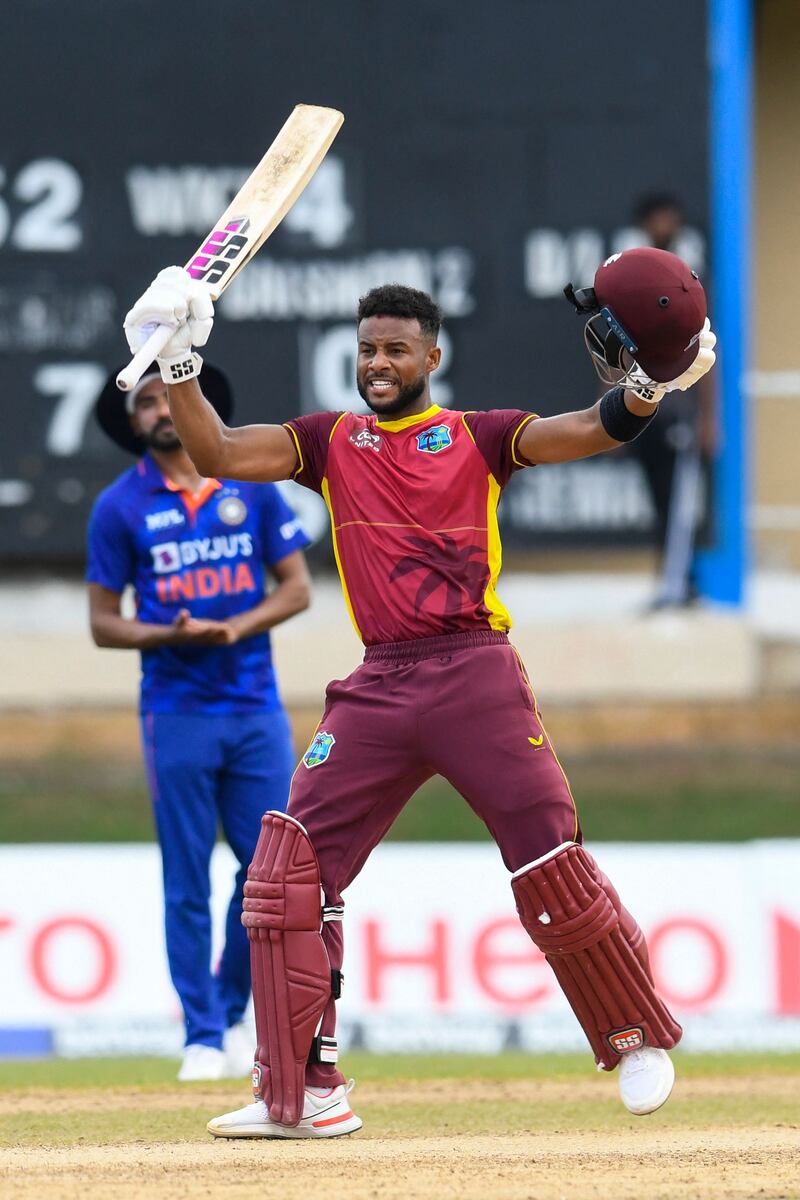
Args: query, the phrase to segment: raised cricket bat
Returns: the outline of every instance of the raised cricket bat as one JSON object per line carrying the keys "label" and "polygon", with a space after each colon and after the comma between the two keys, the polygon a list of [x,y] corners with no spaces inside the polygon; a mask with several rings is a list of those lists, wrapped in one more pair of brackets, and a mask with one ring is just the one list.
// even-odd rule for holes
{"label": "raised cricket bat", "polygon": [[[342,112],[326,107],[297,104],[266,153],[191,259],[184,266],[188,274],[208,285],[211,297],[215,301],[273,232],[308,184],[331,145],[344,119]],[[134,387],[146,369],[171,337],[173,330],[167,326],[157,326],[142,347],[116,378],[118,389],[127,391]]]}

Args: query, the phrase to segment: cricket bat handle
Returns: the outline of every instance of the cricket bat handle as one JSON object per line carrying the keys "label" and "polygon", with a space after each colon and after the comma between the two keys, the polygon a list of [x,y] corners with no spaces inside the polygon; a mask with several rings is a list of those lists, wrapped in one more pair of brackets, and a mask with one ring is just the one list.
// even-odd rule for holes
{"label": "cricket bat handle", "polygon": [[118,388],[122,391],[130,391],[140,379],[146,370],[173,335],[175,331],[172,327],[165,325],[157,325],[145,342],[126,367],[117,375],[116,382]]}

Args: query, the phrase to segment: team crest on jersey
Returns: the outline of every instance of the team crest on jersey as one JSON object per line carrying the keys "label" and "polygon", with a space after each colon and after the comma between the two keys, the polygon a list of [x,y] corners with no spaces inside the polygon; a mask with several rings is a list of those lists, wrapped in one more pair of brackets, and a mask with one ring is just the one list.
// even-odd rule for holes
{"label": "team crest on jersey", "polygon": [[416,435],[418,451],[427,453],[436,454],[448,448],[452,443],[451,431],[447,425],[442,424],[428,428]]}
{"label": "team crest on jersey", "polygon": [[247,514],[247,508],[243,501],[238,497],[229,495],[220,500],[217,509],[217,513],[220,519],[226,524],[232,526],[240,525],[246,518]]}
{"label": "team crest on jersey", "polygon": [[329,757],[336,740],[332,734],[325,731],[317,731],[302,761],[307,768],[311,769],[324,763]]}
{"label": "team crest on jersey", "polygon": [[376,452],[380,452],[383,440],[380,436],[365,428],[360,431],[356,434],[351,434],[349,440],[356,446],[363,449],[369,448]]}

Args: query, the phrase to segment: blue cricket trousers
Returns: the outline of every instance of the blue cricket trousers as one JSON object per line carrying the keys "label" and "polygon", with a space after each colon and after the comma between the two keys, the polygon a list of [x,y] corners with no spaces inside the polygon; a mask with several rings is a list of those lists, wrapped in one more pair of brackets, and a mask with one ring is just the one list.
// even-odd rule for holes
{"label": "blue cricket trousers", "polygon": [[[186,1029],[186,1045],[200,1043],[221,1048],[224,1031],[241,1019],[250,995],[249,941],[240,921],[244,881],[260,831],[261,816],[268,809],[286,810],[294,759],[290,727],[283,708],[277,710],[221,715],[143,713],[142,732],[145,760],[162,857],[167,952],[171,977],[182,1004]],[[240,865],[227,913],[224,950],[215,972],[211,964],[210,862],[219,824]]]}

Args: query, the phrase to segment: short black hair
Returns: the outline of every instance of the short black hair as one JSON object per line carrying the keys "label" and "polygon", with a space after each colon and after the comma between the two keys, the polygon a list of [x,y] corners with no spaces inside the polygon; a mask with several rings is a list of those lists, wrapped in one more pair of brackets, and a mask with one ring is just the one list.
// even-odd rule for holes
{"label": "short black hair", "polygon": [[655,213],[669,208],[683,215],[683,206],[675,193],[665,191],[648,193],[640,197],[635,204],[633,216],[636,223],[641,224],[650,218]]}
{"label": "short black hair", "polygon": [[441,309],[429,295],[421,290],[395,283],[391,283],[373,288],[359,299],[357,317],[359,323],[366,318],[374,316],[392,316],[408,319],[416,319],[419,323],[421,332],[436,342],[443,318]]}

